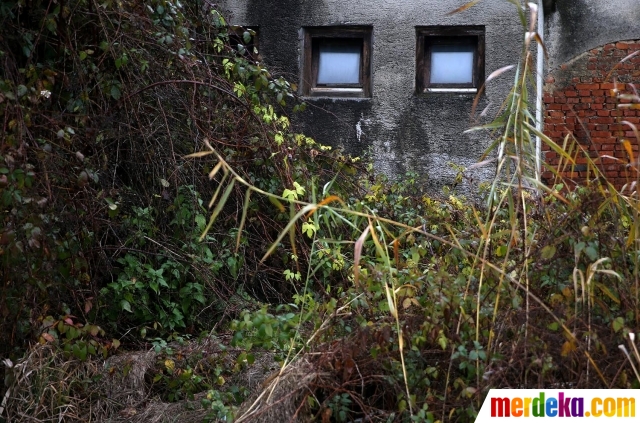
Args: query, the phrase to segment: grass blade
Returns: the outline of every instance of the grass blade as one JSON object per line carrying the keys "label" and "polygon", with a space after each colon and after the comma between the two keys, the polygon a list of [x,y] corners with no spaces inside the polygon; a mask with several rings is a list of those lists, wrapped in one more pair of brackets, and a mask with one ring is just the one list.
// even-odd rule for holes
{"label": "grass blade", "polygon": [[324,199],[319,203],[318,203],[316,208],[311,211],[306,217],[308,218],[312,216],[318,208],[323,207],[321,206],[327,205],[333,202],[339,202],[344,206],[345,204],[343,200],[339,197],[335,195],[330,195],[330,196]]}
{"label": "grass blade", "polygon": [[236,179],[234,178],[229,184],[223,194],[218,203],[213,211],[208,224],[204,231],[199,240],[202,241],[208,232],[227,201],[229,196],[235,185]]}
{"label": "grass blade", "polygon": [[236,241],[235,253],[237,253],[239,248],[240,241],[242,232],[245,222],[249,206],[250,197],[252,190],[251,188],[248,188],[246,192],[243,207],[243,211],[237,234]]}
{"label": "grass blade", "polygon": [[291,219],[289,221],[284,229],[280,233],[277,239],[274,241],[260,261],[262,263],[269,257],[278,246],[286,234],[288,234],[291,227],[294,226],[301,217],[318,205],[315,204],[309,204],[304,207]]}
{"label": "grass blade", "polygon": [[196,158],[203,157],[208,155],[213,154],[213,151],[199,151],[201,152],[197,152],[184,156],[184,158]]}
{"label": "grass blade", "polygon": [[274,205],[275,205],[278,210],[282,213],[285,211],[285,207],[284,206],[278,199],[273,196],[269,196],[269,201]]}
{"label": "grass blade", "polygon": [[215,176],[219,170],[222,166],[222,162],[218,162],[214,167],[209,174],[209,178],[210,180],[214,179]]}
{"label": "grass blade", "polygon": [[227,177],[228,177],[228,174],[225,174],[220,183],[208,205],[208,208],[211,208],[216,201],[221,189],[225,182]]}
{"label": "grass blade", "polygon": [[462,12],[478,4],[481,0],[473,0],[456,9],[446,14],[446,16],[448,16]]}
{"label": "grass blade", "polygon": [[358,287],[359,273],[359,263],[361,259],[363,245],[368,233],[372,229],[370,224],[362,233],[359,237],[355,244],[354,253],[354,284]]}
{"label": "grass blade", "polygon": [[[290,243],[292,249],[292,253],[295,260],[296,265],[296,269],[299,273],[299,264],[297,258],[298,257],[297,252],[295,238],[295,225],[291,225],[288,230]],[[289,203],[290,215],[290,220],[294,219],[295,215],[295,204],[292,202]]]}
{"label": "grass blade", "polygon": [[485,83],[497,77],[503,73],[508,71],[514,68],[516,66],[514,65],[507,65],[491,73],[486,79]]}

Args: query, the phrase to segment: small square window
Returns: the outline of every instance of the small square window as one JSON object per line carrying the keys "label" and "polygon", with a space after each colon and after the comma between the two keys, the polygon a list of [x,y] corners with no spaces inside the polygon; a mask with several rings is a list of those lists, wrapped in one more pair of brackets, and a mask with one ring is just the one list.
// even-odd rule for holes
{"label": "small square window", "polygon": [[370,97],[370,91],[371,27],[363,27],[346,26],[342,27],[319,27],[305,28],[303,65],[301,89],[303,95],[310,96],[355,97]]}
{"label": "small square window", "polygon": [[360,85],[360,66],[362,50],[362,44],[361,40],[318,40],[318,53],[317,78],[316,85]]}
{"label": "small square window", "polygon": [[416,87],[417,93],[439,92],[477,92],[484,80],[484,27],[416,27]]}

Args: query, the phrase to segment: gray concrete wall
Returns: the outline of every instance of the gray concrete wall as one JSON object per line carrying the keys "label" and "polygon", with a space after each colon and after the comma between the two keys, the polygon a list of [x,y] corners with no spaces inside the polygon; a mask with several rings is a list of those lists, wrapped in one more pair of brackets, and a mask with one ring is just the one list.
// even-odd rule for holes
{"label": "gray concrete wall", "polygon": [[615,41],[640,39],[640,0],[555,0],[555,11],[549,14],[546,21],[546,44],[549,54],[549,69],[553,69],[592,49]]}
{"label": "gray concrete wall", "polygon": [[[521,50],[523,31],[514,6],[505,0],[485,0],[475,7],[451,16],[446,14],[464,4],[468,0],[379,0],[357,1],[333,0],[226,0],[221,3],[221,11],[228,13],[230,22],[234,24],[259,26],[261,55],[274,74],[284,74],[292,83],[300,79],[301,28],[307,26],[354,24],[373,26],[372,76],[373,83],[372,98],[364,99],[307,98],[309,107],[304,113],[294,117],[294,124],[308,135],[325,144],[343,147],[347,152],[358,155],[366,151],[372,151],[376,171],[397,177],[410,170],[428,176],[428,190],[439,191],[444,184],[452,185],[456,172],[447,164],[451,162],[465,167],[477,162],[490,143],[488,134],[478,132],[467,135],[462,132],[474,125],[470,116],[474,94],[433,94],[416,96],[415,89],[416,26],[444,25],[485,25],[486,31],[485,76],[504,66],[517,63]],[[513,71],[490,82],[478,105],[478,112],[489,106],[488,116],[492,118],[508,92],[514,76]],[[475,181],[491,178],[494,168],[490,166],[470,172]],[[465,193],[474,194],[475,185],[460,187]]]}

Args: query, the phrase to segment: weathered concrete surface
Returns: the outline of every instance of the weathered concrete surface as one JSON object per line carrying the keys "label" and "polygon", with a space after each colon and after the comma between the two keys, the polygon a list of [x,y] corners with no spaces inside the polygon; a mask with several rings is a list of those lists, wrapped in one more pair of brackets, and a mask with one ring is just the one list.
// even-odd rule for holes
{"label": "weathered concrete surface", "polygon": [[632,40],[640,38],[640,0],[555,0],[555,12],[547,15],[545,41],[550,56],[549,63],[549,69],[554,69],[566,62],[594,48],[613,42],[621,40]]}
{"label": "weathered concrete surface", "polygon": [[[428,175],[430,191],[439,191],[445,183],[451,185],[457,172],[449,166],[449,162],[464,166],[476,163],[491,141],[486,133],[463,134],[475,123],[470,119],[474,94],[447,94],[415,95],[416,26],[485,25],[486,32],[485,74],[518,61],[523,33],[515,7],[504,0],[486,0],[471,9],[451,16],[446,14],[464,4],[467,0],[410,0],[400,1],[378,0],[360,1],[328,0],[229,0],[221,2],[221,9],[229,14],[231,23],[259,26],[261,55],[272,71],[285,75],[289,80],[297,82],[300,78],[301,28],[308,26],[335,25],[371,25],[373,30],[372,75],[372,99],[307,99],[309,106],[306,112],[294,118],[294,124],[308,135],[325,144],[343,147],[347,152],[358,155],[368,151],[372,152],[376,170],[397,178],[410,170]],[[513,73],[509,73],[490,82],[479,102],[477,114],[489,105],[488,117],[492,117],[506,95],[513,79]],[[473,171],[474,180],[491,178],[493,167]],[[476,188],[462,187],[467,193]]]}

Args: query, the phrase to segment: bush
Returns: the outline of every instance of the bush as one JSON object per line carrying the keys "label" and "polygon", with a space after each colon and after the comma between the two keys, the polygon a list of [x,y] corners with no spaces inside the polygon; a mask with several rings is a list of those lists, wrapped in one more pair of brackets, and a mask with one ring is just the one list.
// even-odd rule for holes
{"label": "bush", "polygon": [[259,264],[251,250],[265,246],[278,234],[276,222],[287,216],[257,200],[248,202],[252,213],[239,236],[233,209],[242,207],[242,193],[236,189],[223,193],[229,201],[216,233],[197,241],[207,224],[206,210],[199,193],[208,191],[206,162],[182,159],[207,145],[214,145],[257,187],[281,191],[291,180],[318,175],[345,161],[290,129],[289,120],[278,111],[305,107],[295,101],[289,82],[272,74],[247,51],[253,31],[228,26],[223,17],[207,3],[152,0],[142,2],[103,2],[100,6],[80,0],[62,3],[41,0],[24,7],[18,2],[0,7],[1,30],[0,114],[8,129],[0,134],[0,184],[3,222],[0,237],[3,283],[0,293],[0,305],[3,315],[0,354],[18,357],[30,340],[39,339],[43,319],[71,315],[80,321],[99,323],[112,336],[170,336],[174,333],[196,333],[235,312],[230,303],[244,301],[241,287],[266,299],[286,298],[289,294],[273,275],[280,261],[275,257],[269,266]]}

